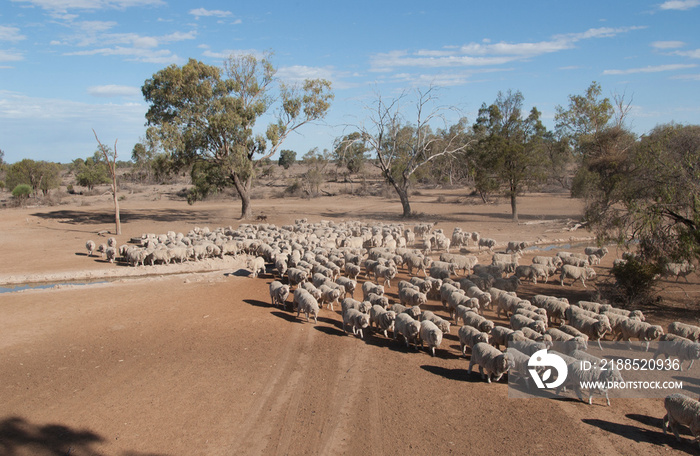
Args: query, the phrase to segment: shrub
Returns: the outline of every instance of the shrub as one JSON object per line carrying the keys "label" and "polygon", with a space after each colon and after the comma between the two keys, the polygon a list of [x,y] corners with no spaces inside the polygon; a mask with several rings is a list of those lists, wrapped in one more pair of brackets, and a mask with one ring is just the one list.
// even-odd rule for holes
{"label": "shrub", "polygon": [[614,266],[611,271],[616,280],[616,289],[618,296],[618,300],[622,300],[629,304],[633,303],[637,304],[651,301],[653,291],[658,279],[661,269],[658,265],[635,257],[632,257],[625,262]]}
{"label": "shrub", "polygon": [[24,205],[26,201],[32,193],[32,187],[27,184],[18,184],[12,191],[13,198],[15,198],[19,205]]}

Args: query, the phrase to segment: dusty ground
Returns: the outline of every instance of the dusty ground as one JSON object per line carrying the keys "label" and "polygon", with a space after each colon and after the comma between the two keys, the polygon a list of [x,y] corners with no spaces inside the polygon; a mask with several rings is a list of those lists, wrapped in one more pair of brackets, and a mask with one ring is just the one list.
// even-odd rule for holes
{"label": "dusty ground", "polygon": [[[506,383],[488,384],[466,373],[468,361],[459,357],[456,330],[445,338],[436,358],[375,335],[362,340],[342,333],[339,314],[323,308],[317,325],[297,319],[295,315],[269,305],[267,286],[273,277],[248,278],[237,262],[203,264],[203,272],[162,276],[166,270],[142,268],[150,277],[130,277],[110,283],[0,294],[0,455],[82,455],[401,454],[693,454],[687,434],[682,444],[661,433],[662,400],[613,399],[610,408],[598,397],[592,406],[573,400],[508,399]],[[3,210],[0,219],[0,285],[35,280],[97,279],[134,274],[133,268],[112,265],[84,255],[85,240],[106,241],[94,233],[114,229],[110,198],[76,199],[63,206]],[[578,218],[580,203],[563,195],[536,195],[521,199],[521,225],[510,223],[508,204],[483,205],[454,192],[439,200],[440,192],[426,191],[414,198],[414,209],[449,232],[457,225],[500,241],[586,238],[591,233],[565,230],[567,220]],[[194,226],[236,226],[239,204],[219,201],[188,206],[165,190],[130,195],[122,202],[123,242],[144,232],[188,231]],[[310,200],[288,199],[254,200],[255,213],[267,215],[269,223],[288,224],[296,218],[398,221],[398,201],[372,197],[335,196]],[[668,284],[667,296],[681,289],[684,300],[669,308],[649,309],[652,320],[695,319],[698,276],[692,275],[691,286]],[[580,299],[591,295],[578,285],[563,290],[557,285],[526,285],[524,293],[545,292]],[[427,308],[444,315],[441,305],[433,300]],[[607,257],[599,272],[603,279],[612,259]]]}

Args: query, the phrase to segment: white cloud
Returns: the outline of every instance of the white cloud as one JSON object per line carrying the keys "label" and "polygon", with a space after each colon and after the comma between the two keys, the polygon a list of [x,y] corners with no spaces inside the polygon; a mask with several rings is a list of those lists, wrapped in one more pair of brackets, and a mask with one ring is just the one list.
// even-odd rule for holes
{"label": "white cloud", "polygon": [[70,10],[85,10],[90,11],[106,9],[122,9],[134,6],[157,6],[166,4],[163,0],[12,0],[13,2],[22,3],[27,3],[33,6],[39,7],[46,10],[58,13],[64,13]]}
{"label": "white cloud", "polygon": [[674,49],[682,47],[686,44],[682,41],[656,41],[651,43],[651,47],[661,50]]}
{"label": "white cloud", "polygon": [[700,58],[700,49],[694,49],[696,50],[686,51],[675,51],[674,54],[676,55],[693,58],[697,59]]}
{"label": "white cloud", "polygon": [[698,66],[697,64],[669,64],[667,65],[650,66],[639,68],[635,68],[623,70],[606,70],[602,73],[605,75],[622,75],[642,73],[652,73],[670,71],[681,70],[685,69],[694,68]]}
{"label": "white cloud", "polygon": [[663,10],[688,10],[696,7],[700,5],[700,0],[669,0],[659,5],[659,8]]}
{"label": "white cloud", "polygon": [[0,25],[0,41],[17,42],[26,39],[26,36],[19,34],[20,29],[15,27],[5,26]]}
{"label": "white cloud", "polygon": [[216,10],[208,10],[204,8],[200,8],[196,9],[189,10],[189,15],[193,15],[197,18],[202,17],[218,17],[222,18],[225,17],[229,17],[233,15],[230,11]]}
{"label": "white cloud", "polygon": [[640,26],[614,28],[608,27],[593,28],[579,33],[562,34],[553,36],[550,40],[535,42],[512,43],[504,42],[493,43],[488,40],[484,40],[480,43],[473,42],[460,46],[447,46],[439,50],[423,49],[413,52],[402,50],[397,50],[376,54],[370,57],[372,71],[390,71],[397,67],[416,67],[431,68],[454,67],[475,67],[499,65],[573,48],[577,42],[588,39],[613,37],[620,34],[644,28]]}
{"label": "white cloud", "polygon": [[142,94],[140,88],[136,87],[119,85],[104,85],[100,86],[92,86],[87,89],[88,94],[97,97],[140,97]]}
{"label": "white cloud", "polygon": [[672,76],[671,79],[680,80],[685,80],[700,81],[700,74],[688,74],[684,75],[680,75]]}
{"label": "white cloud", "polygon": [[122,56],[128,61],[133,61],[163,64],[178,63],[182,61],[180,57],[168,50],[158,50],[128,47],[117,46],[112,48],[103,48],[67,53],[63,55],[74,56],[89,56],[93,55],[112,56]]}
{"label": "white cloud", "polygon": [[2,50],[0,48],[0,62],[2,62],[19,61],[24,60],[24,56],[20,53]]}

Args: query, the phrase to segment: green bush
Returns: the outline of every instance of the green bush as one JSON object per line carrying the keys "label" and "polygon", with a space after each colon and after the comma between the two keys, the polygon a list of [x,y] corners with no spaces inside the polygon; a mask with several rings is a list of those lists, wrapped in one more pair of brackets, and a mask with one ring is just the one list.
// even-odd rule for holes
{"label": "green bush", "polygon": [[611,271],[616,280],[616,288],[620,299],[629,304],[635,303],[636,304],[651,301],[653,290],[658,280],[661,269],[658,265],[633,256],[625,262],[615,265]]}
{"label": "green bush", "polygon": [[33,190],[31,186],[27,184],[18,184],[12,191],[12,195],[15,199],[19,205],[24,205],[26,201],[29,197],[32,194]]}

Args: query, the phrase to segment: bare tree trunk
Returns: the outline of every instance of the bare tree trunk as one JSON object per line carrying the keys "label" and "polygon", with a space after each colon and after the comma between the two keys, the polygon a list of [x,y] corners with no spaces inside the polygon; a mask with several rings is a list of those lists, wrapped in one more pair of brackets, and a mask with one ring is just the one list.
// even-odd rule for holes
{"label": "bare tree trunk", "polygon": [[231,174],[236,190],[238,194],[241,199],[241,214],[240,219],[244,219],[246,220],[252,218],[252,213],[250,193],[250,189],[252,182],[252,176],[247,179],[246,182],[241,181],[241,180],[237,173],[233,172]]}
{"label": "bare tree trunk", "polygon": [[116,176],[113,180],[113,198],[115,209],[115,217],[116,235],[121,235],[120,212],[117,194],[116,187]]}
{"label": "bare tree trunk", "polygon": [[511,192],[510,198],[511,204],[512,216],[512,220],[517,223],[520,220],[518,220],[517,199],[515,192]]}
{"label": "bare tree trunk", "polygon": [[406,218],[412,215],[411,207],[409,202],[408,193],[407,189],[401,189],[397,188],[397,192],[399,196],[402,205],[403,211],[403,217]]}

